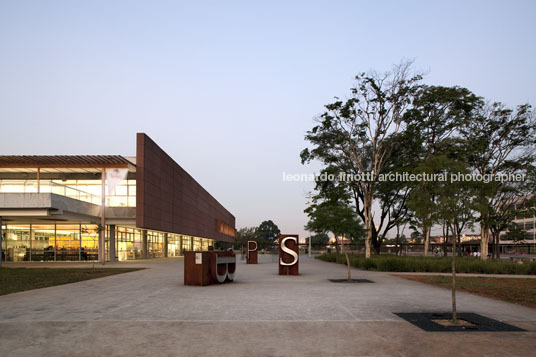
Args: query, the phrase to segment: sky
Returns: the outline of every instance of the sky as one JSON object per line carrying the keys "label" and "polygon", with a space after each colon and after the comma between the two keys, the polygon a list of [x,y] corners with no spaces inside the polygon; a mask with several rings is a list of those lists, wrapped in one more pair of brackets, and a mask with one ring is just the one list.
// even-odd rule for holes
{"label": "sky", "polygon": [[313,120],[334,97],[347,97],[357,73],[370,70],[385,71],[403,59],[413,59],[416,70],[426,72],[425,83],[448,86],[455,85],[466,87],[478,95],[513,106],[524,103],[536,104],[536,42],[535,1],[247,1],[50,1],[0,0],[0,155],[104,154],[135,155],[135,133],[144,131],[235,216],[237,228],[259,225],[264,220],[272,219],[284,233],[296,233],[305,236],[307,194],[313,189],[313,182],[284,182],[283,173],[318,173],[319,164],[301,165],[299,154],[307,145],[303,135],[314,126]]}

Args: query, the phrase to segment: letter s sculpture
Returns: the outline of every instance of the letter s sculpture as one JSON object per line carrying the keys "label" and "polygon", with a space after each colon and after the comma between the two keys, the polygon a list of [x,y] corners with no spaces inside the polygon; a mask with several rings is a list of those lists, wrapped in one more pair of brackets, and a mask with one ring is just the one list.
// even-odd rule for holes
{"label": "letter s sculpture", "polygon": [[299,254],[298,235],[279,235],[279,275],[299,275]]}

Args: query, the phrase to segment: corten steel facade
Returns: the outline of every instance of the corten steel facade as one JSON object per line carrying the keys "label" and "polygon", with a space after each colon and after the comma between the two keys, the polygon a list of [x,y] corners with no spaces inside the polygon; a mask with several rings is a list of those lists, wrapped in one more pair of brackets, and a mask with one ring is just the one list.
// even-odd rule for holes
{"label": "corten steel facade", "polygon": [[[83,156],[0,156],[0,216],[2,261],[46,261],[121,260],[182,255],[184,251],[207,250],[217,241],[233,242],[236,233],[234,216],[229,212],[145,134],[137,134],[137,157],[126,157],[115,155]],[[119,172],[120,176],[112,186],[113,174]]]}
{"label": "corten steel facade", "polygon": [[[200,185],[149,137],[142,133],[137,134],[136,176],[137,193],[136,198],[136,227],[210,238],[221,241],[234,242],[235,217],[229,212]],[[223,233],[226,227],[231,227],[233,231],[228,234]]]}

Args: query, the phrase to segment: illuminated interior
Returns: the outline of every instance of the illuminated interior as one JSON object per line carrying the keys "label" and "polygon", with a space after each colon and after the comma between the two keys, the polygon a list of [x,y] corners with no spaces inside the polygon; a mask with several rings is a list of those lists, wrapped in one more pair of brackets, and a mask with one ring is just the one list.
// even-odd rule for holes
{"label": "illuminated interior", "polygon": [[[99,253],[99,221],[104,227],[104,260],[109,261],[114,250],[116,260],[122,261],[146,258],[179,257],[186,251],[205,251],[213,248],[215,240],[211,239],[146,229],[136,228],[136,195],[136,158],[109,155],[93,156],[3,156],[3,165],[0,169],[0,193],[19,203],[31,202],[28,206],[5,206],[2,217],[2,260],[15,262],[32,261],[97,261]],[[104,218],[101,210],[103,189],[105,194],[105,206],[110,208],[105,210]],[[89,203],[96,206],[77,203],[54,195]],[[54,194],[40,197],[33,194]],[[9,194],[29,194],[23,197]]]}
{"label": "illuminated interior", "polygon": [[[82,224],[52,224],[48,225],[38,224],[7,224],[2,227],[3,238],[1,243],[5,261],[96,261],[98,257],[98,226]],[[136,228],[116,226],[115,231],[116,256],[119,261],[132,260],[143,258],[143,230]],[[205,251],[213,248],[214,240],[191,236],[167,233],[168,237],[167,250],[170,257],[182,256],[184,251]],[[147,230],[147,258],[165,257],[165,232]],[[106,234],[106,255],[109,256],[110,229],[107,225]]]}
{"label": "illuminated interior", "polygon": [[[100,179],[96,180],[39,180],[39,186],[37,180],[0,180],[0,193],[39,193],[52,193],[94,204],[101,205],[102,183]],[[113,207],[136,207],[136,180],[131,179],[124,180],[116,186],[112,193],[107,190],[105,196],[106,202],[106,206]]]}

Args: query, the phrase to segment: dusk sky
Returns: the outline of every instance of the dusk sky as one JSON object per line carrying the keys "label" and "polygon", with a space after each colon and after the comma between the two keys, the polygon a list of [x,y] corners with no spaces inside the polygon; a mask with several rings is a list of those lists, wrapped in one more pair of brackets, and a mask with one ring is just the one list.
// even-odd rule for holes
{"label": "dusk sky", "polygon": [[144,131],[230,211],[236,216],[237,228],[256,225],[271,218],[285,233],[297,233],[304,237],[306,194],[314,188],[312,183],[283,182],[282,173],[307,173],[318,171],[319,165],[301,165],[299,153],[307,145],[303,136],[313,125],[313,120],[335,96],[346,97],[357,73],[372,69],[383,71],[404,59],[414,59],[415,68],[427,73],[425,83],[463,86],[490,100],[502,101],[511,106],[524,103],[536,104],[536,21],[536,2],[532,1],[319,1],[213,1],[0,1],[0,155],[43,154],[106,154],[135,155],[135,133]]}

